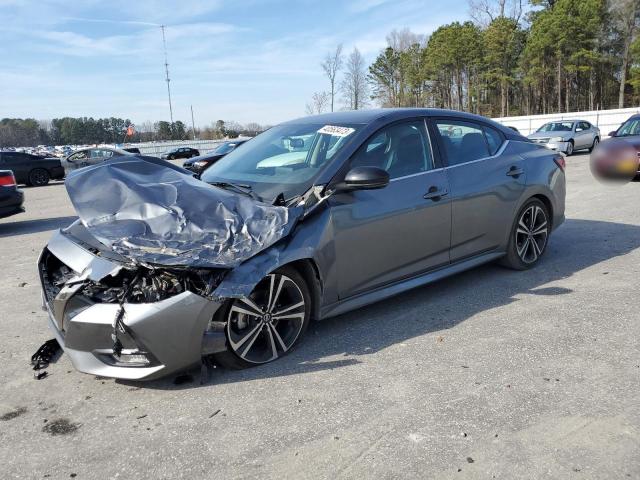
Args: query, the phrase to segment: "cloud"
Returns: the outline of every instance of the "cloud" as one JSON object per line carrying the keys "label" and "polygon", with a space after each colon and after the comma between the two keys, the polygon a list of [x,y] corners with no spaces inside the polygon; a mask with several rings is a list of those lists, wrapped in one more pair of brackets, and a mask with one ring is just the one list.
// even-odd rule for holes
{"label": "cloud", "polygon": [[351,12],[358,13],[362,13],[368,11],[372,9],[380,6],[391,1],[392,0],[358,0],[351,3],[348,8]]}

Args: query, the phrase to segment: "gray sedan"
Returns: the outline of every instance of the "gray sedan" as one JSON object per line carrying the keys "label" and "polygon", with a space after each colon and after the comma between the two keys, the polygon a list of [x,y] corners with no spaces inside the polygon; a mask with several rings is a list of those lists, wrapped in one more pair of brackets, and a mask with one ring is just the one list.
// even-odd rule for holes
{"label": "gray sedan", "polygon": [[597,127],[584,120],[563,120],[546,123],[542,126],[534,133],[528,136],[533,142],[544,145],[551,149],[563,152],[568,156],[577,150],[586,149],[590,152],[597,146],[601,139],[600,131]]}
{"label": "gray sedan", "polygon": [[67,174],[73,170],[100,163],[112,158],[120,156],[129,156],[134,154],[122,149],[107,147],[94,147],[77,150],[72,153],[63,159],[61,162]]}
{"label": "gray sedan", "polygon": [[78,370],[96,375],[141,380],[164,376],[209,359],[222,366],[242,368],[260,365],[282,357],[299,344],[310,322],[329,318],[488,262],[497,261],[513,269],[526,270],[541,262],[551,234],[564,221],[565,201],[564,157],[524,138],[512,130],[480,116],[437,109],[396,109],[331,113],[294,120],[269,129],[205,170],[200,181],[178,166],[128,155],[72,172],[65,183],[80,220],[55,234],[40,256],[39,269],[50,328]]}

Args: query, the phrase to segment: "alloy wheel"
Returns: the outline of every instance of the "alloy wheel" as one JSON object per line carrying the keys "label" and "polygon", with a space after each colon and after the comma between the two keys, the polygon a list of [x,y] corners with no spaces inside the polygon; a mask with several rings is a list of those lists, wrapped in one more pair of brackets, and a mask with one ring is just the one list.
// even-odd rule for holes
{"label": "alloy wheel", "polygon": [[258,284],[251,295],[234,301],[228,312],[226,325],[229,344],[235,354],[247,362],[257,364],[266,363],[278,358],[289,350],[295,343],[303,329],[306,312],[305,298],[299,286],[289,276],[275,273],[267,276]]}
{"label": "alloy wheel", "polygon": [[573,143],[571,142],[569,142],[567,146],[567,148],[566,155],[568,156],[572,155],[574,148]]}
{"label": "alloy wheel", "polygon": [[42,186],[47,184],[49,180],[49,175],[45,170],[37,169],[30,173],[30,183],[35,186]]}
{"label": "alloy wheel", "polygon": [[525,264],[534,264],[542,254],[546,246],[548,237],[549,227],[547,216],[544,210],[538,205],[532,205],[523,211],[518,221],[518,225],[515,234],[515,240],[516,250],[519,257]]}

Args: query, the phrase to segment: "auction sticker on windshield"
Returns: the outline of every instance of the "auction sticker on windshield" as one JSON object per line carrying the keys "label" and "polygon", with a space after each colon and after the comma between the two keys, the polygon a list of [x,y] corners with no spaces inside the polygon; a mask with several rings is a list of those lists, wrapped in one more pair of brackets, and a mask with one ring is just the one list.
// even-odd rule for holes
{"label": "auction sticker on windshield", "polygon": [[349,135],[356,130],[353,128],[338,126],[326,125],[319,129],[317,133],[323,134],[327,134],[340,137],[345,137]]}

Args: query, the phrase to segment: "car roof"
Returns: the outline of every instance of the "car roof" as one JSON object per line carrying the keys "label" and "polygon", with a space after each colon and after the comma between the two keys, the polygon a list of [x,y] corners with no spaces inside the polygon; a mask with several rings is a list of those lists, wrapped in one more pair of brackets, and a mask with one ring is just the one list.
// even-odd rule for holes
{"label": "car roof", "polygon": [[87,147],[89,148],[84,148],[73,151],[72,153],[80,152],[80,151],[101,150],[106,150],[115,152],[119,153],[123,155],[131,155],[131,153],[122,149],[118,148],[108,147]]}
{"label": "car roof", "polygon": [[385,120],[389,122],[411,118],[418,116],[441,117],[453,117],[464,120],[478,121],[489,124],[506,134],[516,133],[507,127],[486,117],[465,112],[452,110],[433,108],[380,108],[382,109],[359,110],[335,112],[298,118],[282,124],[308,124],[312,123],[321,124],[341,123],[348,124],[368,124],[378,120]]}
{"label": "car roof", "polygon": [[590,121],[582,119],[555,119],[557,120],[553,120],[546,122],[546,124],[553,123],[557,123],[570,122],[574,123],[576,122],[580,122],[591,123]]}

